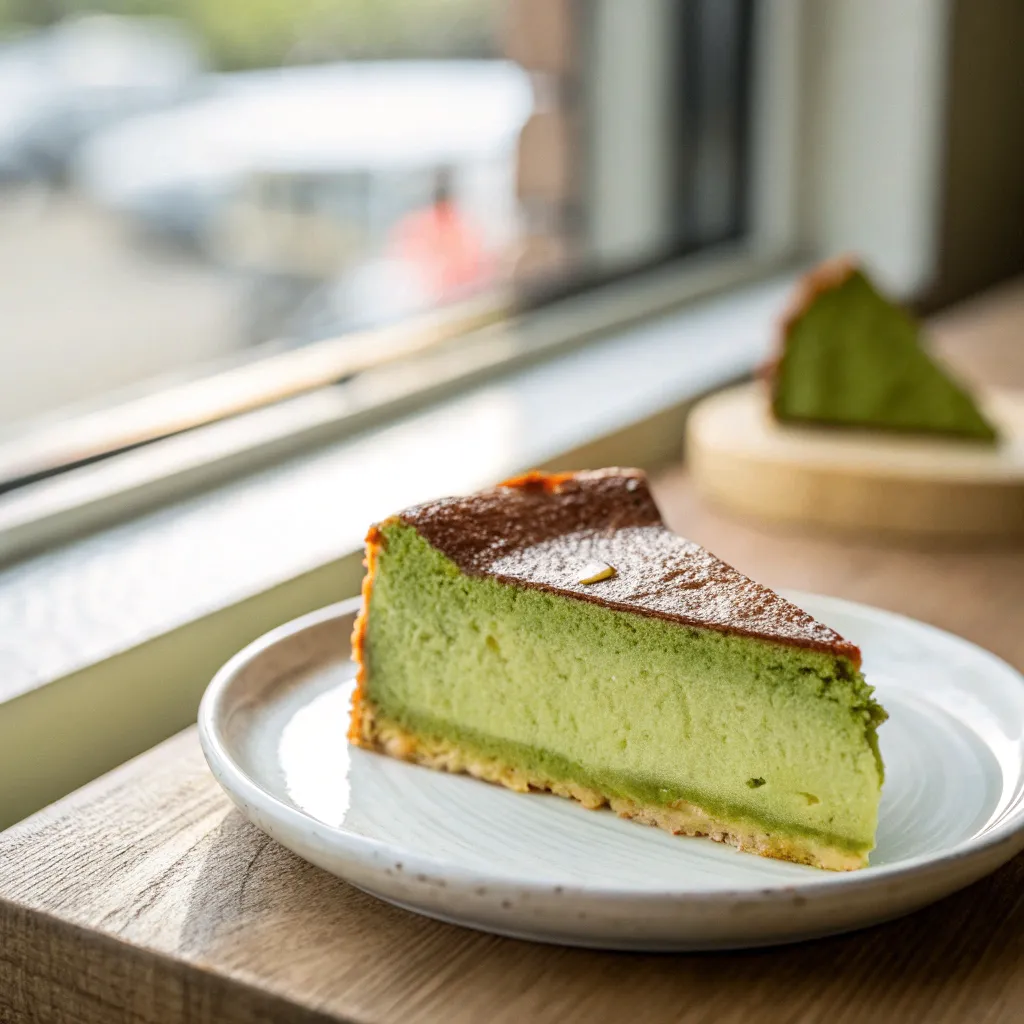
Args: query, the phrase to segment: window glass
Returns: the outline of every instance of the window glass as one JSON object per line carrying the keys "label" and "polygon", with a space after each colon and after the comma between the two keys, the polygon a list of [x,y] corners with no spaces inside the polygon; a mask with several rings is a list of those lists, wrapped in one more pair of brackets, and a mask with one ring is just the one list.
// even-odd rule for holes
{"label": "window glass", "polygon": [[[23,436],[258,359],[450,309],[453,318],[540,300],[739,234],[743,229],[745,143],[751,2],[743,0],[644,3],[662,22],[625,48],[639,69],[596,67],[594,37],[616,17],[617,0],[573,4],[458,0],[0,0],[0,440],[0,489],[61,468],[59,455],[37,468],[5,465],[4,453]],[[665,195],[655,219],[661,228],[618,249],[601,241],[621,188],[643,173],[657,178]],[[635,175],[628,161],[610,166],[597,140],[645,118],[666,141]],[[629,107],[609,105],[594,80],[605,71],[632,79],[648,65],[660,69],[629,92]],[[94,450],[69,451],[70,464],[109,454],[120,446],[108,439]],[[604,46],[606,64],[617,60],[615,46]]]}

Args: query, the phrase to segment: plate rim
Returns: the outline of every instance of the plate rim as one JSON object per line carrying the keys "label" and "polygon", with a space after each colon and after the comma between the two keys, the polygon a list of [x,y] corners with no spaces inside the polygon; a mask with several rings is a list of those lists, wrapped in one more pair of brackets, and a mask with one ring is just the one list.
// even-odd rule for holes
{"label": "plate rim", "polygon": [[[671,901],[692,904],[791,902],[796,898],[822,900],[834,895],[845,899],[913,878],[919,883],[948,871],[951,864],[971,863],[999,855],[993,864],[954,887],[959,888],[998,868],[1024,847],[1024,790],[993,827],[941,852],[920,854],[891,864],[845,872],[819,872],[804,879],[746,887],[642,889],[574,882],[539,881],[498,872],[488,872],[424,855],[322,821],[283,800],[257,782],[235,761],[219,731],[218,715],[231,682],[260,655],[304,631],[356,614],[361,606],[361,597],[355,597],[312,611],[272,629],[238,651],[216,672],[201,700],[197,722],[202,751],[215,778],[233,801],[254,807],[269,803],[277,816],[306,831],[333,837],[335,849],[371,868],[400,856],[408,875],[457,880],[461,888],[489,887],[493,891],[506,891],[533,896],[567,896],[633,904]],[[783,588],[777,592],[798,604],[802,601],[822,602],[875,619],[899,620],[901,624],[968,647],[1019,679],[1024,689],[1024,675],[999,656],[958,635],[900,613],[837,597]]]}

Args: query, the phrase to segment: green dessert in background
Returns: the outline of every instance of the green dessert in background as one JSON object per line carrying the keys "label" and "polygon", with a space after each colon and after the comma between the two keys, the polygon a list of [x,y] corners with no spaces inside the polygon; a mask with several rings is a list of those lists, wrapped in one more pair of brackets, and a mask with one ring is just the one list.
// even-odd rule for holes
{"label": "green dessert in background", "polygon": [[997,434],[967,391],[921,347],[921,327],[908,313],[882,295],[854,262],[844,260],[824,264],[805,278],[791,310],[782,323],[780,356],[772,372],[772,410],[779,421],[795,421],[948,436],[993,443]]}
{"label": "green dessert in background", "polygon": [[363,609],[353,640],[359,673],[349,737],[355,744],[435,768],[470,774],[521,791],[546,790],[678,833],[706,836],[767,856],[838,870],[862,867],[873,846],[883,772],[875,729],[886,717],[860,672],[860,650],[801,610],[665,527],[642,474],[632,469],[561,475],[529,474],[486,492],[412,508],[370,529]]}

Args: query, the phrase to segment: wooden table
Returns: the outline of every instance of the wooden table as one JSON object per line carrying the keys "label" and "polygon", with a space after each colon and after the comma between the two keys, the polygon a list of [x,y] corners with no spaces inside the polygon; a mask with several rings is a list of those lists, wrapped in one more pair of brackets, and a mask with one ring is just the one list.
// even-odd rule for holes
{"label": "wooden table", "polygon": [[[807,1021],[832,1020],[1016,1021],[1024,1019],[1024,857],[958,896],[901,921],[848,937],[772,951],[684,956],[608,954],[531,945],[435,923],[387,906],[302,862],[251,827],[230,805],[205,768],[194,732],[190,730],[0,836],[0,1020],[125,1021],[151,1023],[333,1020],[380,1022]],[[896,608],[962,632],[1024,668],[1024,551],[912,552],[780,536],[720,519],[695,502],[680,471],[663,478],[658,491],[672,521],[768,583],[804,586]]]}
{"label": "wooden table", "polygon": [[[1024,856],[969,889],[908,918],[858,934],[775,950],[706,955],[626,955],[557,948],[492,937],[422,919],[377,901],[294,857],[245,822],[222,794],[204,765],[194,731],[186,732],[0,836],[0,1021],[157,1024],[286,1021],[429,1022],[533,1022],[672,1021],[702,1022],[1001,1021],[1024,1021]],[[827,592],[905,612],[974,639],[1024,669],[1024,549],[917,550],[778,533],[723,519],[696,501],[681,469],[662,477],[657,492],[671,524],[766,583]]]}

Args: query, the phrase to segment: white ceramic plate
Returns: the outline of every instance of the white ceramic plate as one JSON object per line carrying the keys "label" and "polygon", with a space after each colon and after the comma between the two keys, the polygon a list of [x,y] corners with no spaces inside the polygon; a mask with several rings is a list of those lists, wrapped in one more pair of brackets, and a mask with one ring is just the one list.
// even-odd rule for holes
{"label": "white ceramic plate", "polygon": [[839,875],[741,853],[706,839],[677,837],[548,795],[514,793],[467,777],[442,774],[349,747],[344,739],[352,677],[348,643],[357,603],[333,606],[277,629],[241,652],[215,677],[202,702],[198,723],[203,747],[213,773],[244,814],[269,835],[307,860],[392,903],[438,918],[493,932],[544,941],[622,949],[715,949],[789,942],[858,928],[902,915],[963,887],[995,869],[1024,847],[1024,678],[1007,664],[962,639],[897,615],[835,599],[793,593],[788,597],[862,647],[867,675],[891,717],[879,733],[887,772],[877,843],[868,869]]}

